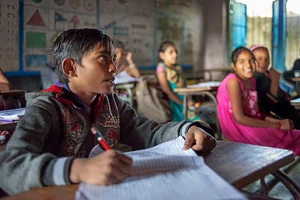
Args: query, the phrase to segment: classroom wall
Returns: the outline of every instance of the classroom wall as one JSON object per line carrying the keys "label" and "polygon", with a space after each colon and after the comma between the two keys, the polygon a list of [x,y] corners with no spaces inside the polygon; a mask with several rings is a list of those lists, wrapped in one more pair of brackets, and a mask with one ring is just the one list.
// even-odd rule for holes
{"label": "classroom wall", "polygon": [[[7,39],[11,42],[10,55],[6,56],[7,52],[4,47],[0,48],[0,65],[12,81],[18,80],[17,84],[21,84],[23,89],[27,82],[22,82],[22,77],[33,75],[38,75],[40,70],[44,67],[46,63],[51,63],[51,58],[46,53],[54,40],[61,31],[69,28],[92,27],[102,28],[113,38],[123,41],[129,50],[133,52],[133,58],[139,67],[153,69],[157,63],[157,50],[160,43],[165,40],[171,40],[175,42],[179,50],[179,56],[180,64],[186,67],[185,71],[191,72],[189,77],[197,75],[197,69],[218,68],[226,65],[226,8],[228,0],[142,0],[77,0],[54,1],[40,0],[0,0],[0,11],[7,14],[0,16],[0,22],[2,21],[0,35],[4,30],[13,32]],[[9,13],[11,13],[10,23],[7,22]],[[37,87],[29,87],[29,92]],[[13,13],[16,18],[11,18]],[[189,68],[193,66],[193,71]]]}
{"label": "classroom wall", "polygon": [[[200,44],[200,58],[202,59],[195,63],[199,63],[199,67],[195,66],[194,70],[196,74],[198,69],[212,69],[217,68],[228,67],[227,61],[228,47],[228,33],[227,29],[228,7],[229,0],[203,0],[199,1],[201,9],[203,10],[203,31],[201,40]],[[213,79],[219,79],[223,77],[223,73],[213,73],[212,76]],[[209,74],[205,74],[206,79]]]}

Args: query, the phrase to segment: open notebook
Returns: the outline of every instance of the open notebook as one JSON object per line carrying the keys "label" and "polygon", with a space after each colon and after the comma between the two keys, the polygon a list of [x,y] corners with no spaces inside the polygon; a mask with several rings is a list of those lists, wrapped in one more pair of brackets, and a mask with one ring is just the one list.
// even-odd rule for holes
{"label": "open notebook", "polygon": [[20,119],[25,113],[26,108],[18,108],[16,109],[4,110],[0,111],[0,122],[12,122],[20,120]]}
{"label": "open notebook", "polygon": [[195,152],[191,149],[187,150],[182,150],[184,140],[181,136],[176,139],[148,149],[126,153],[129,156],[133,158],[133,174],[122,182],[118,184],[107,186],[98,186],[81,183],[75,195],[75,199],[109,199],[113,200],[118,199],[126,200],[137,199],[141,200],[180,199],[203,199],[207,200],[212,199],[247,199],[233,187],[225,181],[207,166],[206,166],[202,157],[197,156]]}

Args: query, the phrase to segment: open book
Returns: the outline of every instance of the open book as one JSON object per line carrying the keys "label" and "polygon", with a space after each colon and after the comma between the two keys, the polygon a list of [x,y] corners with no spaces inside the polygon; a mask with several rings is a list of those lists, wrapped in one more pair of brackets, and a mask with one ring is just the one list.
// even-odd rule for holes
{"label": "open book", "polygon": [[179,199],[203,199],[207,200],[212,199],[247,199],[233,187],[225,181],[208,167],[205,164],[203,158],[198,156],[192,149],[187,150],[183,150],[184,139],[181,136],[176,139],[148,149],[126,153],[129,156],[133,158],[133,164],[132,175],[119,184],[107,186],[98,186],[81,183],[75,195],[75,199],[109,199],[113,200],[118,199],[127,200],[135,199],[144,200],[148,199],[151,200],[170,199],[174,200]]}
{"label": "open book", "polygon": [[25,113],[26,108],[18,108],[16,109],[4,110],[0,111],[0,122],[12,122],[20,120],[20,119]]}

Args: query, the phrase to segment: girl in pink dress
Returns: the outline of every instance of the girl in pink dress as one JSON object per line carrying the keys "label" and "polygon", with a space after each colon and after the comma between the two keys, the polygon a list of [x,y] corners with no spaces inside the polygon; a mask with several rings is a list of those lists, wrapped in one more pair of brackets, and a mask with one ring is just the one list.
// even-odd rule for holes
{"label": "girl in pink dress", "polygon": [[231,66],[234,72],[226,76],[219,86],[217,95],[218,107],[218,115],[223,136],[232,141],[251,144],[287,149],[293,151],[295,155],[300,155],[300,130],[294,130],[294,123],[288,119],[276,119],[269,116],[263,116],[259,111],[257,101],[256,83],[253,75],[257,62],[252,52],[248,48],[240,47],[233,51],[231,61]]}

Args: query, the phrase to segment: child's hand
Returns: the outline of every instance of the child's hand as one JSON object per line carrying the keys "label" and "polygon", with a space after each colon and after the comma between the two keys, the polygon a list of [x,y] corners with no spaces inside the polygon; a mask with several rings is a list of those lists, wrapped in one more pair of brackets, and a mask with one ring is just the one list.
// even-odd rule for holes
{"label": "child's hand", "polygon": [[293,121],[292,121],[288,119],[284,119],[279,121],[281,125],[280,128],[280,129],[285,130],[293,130],[294,129],[294,125]]}
{"label": "child's hand", "polygon": [[132,164],[132,159],[123,154],[118,152],[114,150],[108,150],[92,158],[88,159],[75,159],[72,164],[71,169],[70,176],[70,180],[75,183],[84,182],[89,184],[102,185],[109,185],[121,182],[123,180],[130,175]]}
{"label": "child's hand", "polygon": [[195,126],[191,126],[188,131],[185,137],[185,141],[183,149],[186,149],[184,150],[191,148],[195,150],[195,151],[199,151],[208,152],[212,150],[216,145],[216,140],[211,136],[203,132],[199,127]]}
{"label": "child's hand", "polygon": [[134,63],[133,62],[132,57],[132,53],[130,52],[128,52],[126,56],[126,61],[130,64]]}

